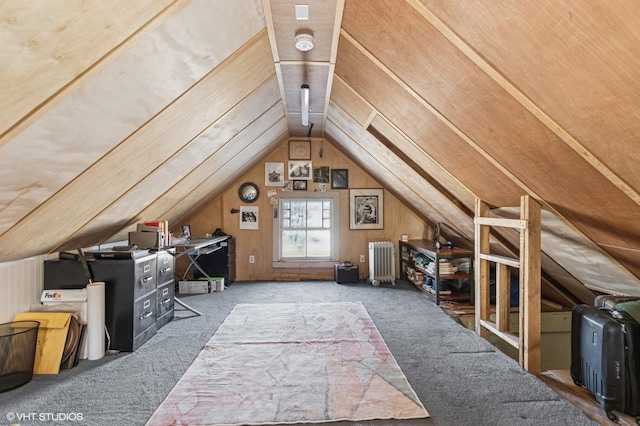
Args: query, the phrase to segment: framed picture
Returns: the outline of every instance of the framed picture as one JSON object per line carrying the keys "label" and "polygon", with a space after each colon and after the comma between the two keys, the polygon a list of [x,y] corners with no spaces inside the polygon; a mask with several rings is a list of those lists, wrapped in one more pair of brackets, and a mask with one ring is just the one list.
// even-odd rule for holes
{"label": "framed picture", "polygon": [[349,192],[350,206],[350,229],[384,229],[384,194],[383,189],[351,189]]}
{"label": "framed picture", "polygon": [[284,163],[270,162],[265,162],[265,186],[283,186],[284,182]]}
{"label": "framed picture", "polygon": [[311,161],[288,161],[288,178],[291,180],[312,180],[311,170],[312,172],[312,165]]}
{"label": "framed picture", "polygon": [[259,207],[255,206],[240,206],[240,229],[259,230]]}
{"label": "framed picture", "polygon": [[189,239],[191,238],[191,234],[190,225],[182,225],[182,236],[187,239]]}
{"label": "framed picture", "polygon": [[305,180],[295,180],[297,181],[293,181],[293,189],[296,190],[307,190],[307,181]]}
{"label": "framed picture", "polygon": [[316,183],[328,183],[329,181],[329,167],[327,166],[321,166],[313,169],[313,181]]}
{"label": "framed picture", "polygon": [[286,181],[283,183],[282,190],[285,191],[292,191],[293,189],[293,181]]}
{"label": "framed picture", "polygon": [[295,140],[290,140],[289,143],[289,160],[311,160],[311,141]]}
{"label": "framed picture", "polygon": [[348,189],[348,169],[331,169],[331,189]]}

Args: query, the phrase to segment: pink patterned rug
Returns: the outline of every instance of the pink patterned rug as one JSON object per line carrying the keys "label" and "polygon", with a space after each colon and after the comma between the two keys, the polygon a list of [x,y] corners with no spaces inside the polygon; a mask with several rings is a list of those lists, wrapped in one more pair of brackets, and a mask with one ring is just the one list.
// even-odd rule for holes
{"label": "pink patterned rug", "polygon": [[146,425],[251,425],[309,423],[387,419],[413,419],[430,417],[400,369],[363,305],[358,302],[303,304],[240,304],[236,306],[150,419]]}

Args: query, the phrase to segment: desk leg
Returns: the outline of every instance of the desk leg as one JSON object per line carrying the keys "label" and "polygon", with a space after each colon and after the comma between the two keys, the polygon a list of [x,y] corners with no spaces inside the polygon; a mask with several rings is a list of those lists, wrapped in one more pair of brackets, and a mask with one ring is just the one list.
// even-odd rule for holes
{"label": "desk leg", "polygon": [[179,298],[175,297],[174,298],[174,302],[177,303],[182,306],[186,309],[192,312],[198,316],[202,316],[202,313],[182,302]]}

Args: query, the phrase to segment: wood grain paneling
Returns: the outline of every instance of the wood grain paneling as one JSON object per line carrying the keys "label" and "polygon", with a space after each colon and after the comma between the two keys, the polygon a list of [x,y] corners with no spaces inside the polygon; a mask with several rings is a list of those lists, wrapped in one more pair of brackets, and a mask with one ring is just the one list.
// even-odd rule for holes
{"label": "wood grain paneling", "polygon": [[[328,63],[311,65],[304,63],[288,63],[281,64],[282,78],[285,89],[285,95],[289,113],[301,113],[301,84],[308,84],[310,87],[310,112],[319,114],[321,118],[326,96],[326,90],[329,77],[330,67]],[[322,119],[314,118],[316,124],[321,125]]]}
{"label": "wood grain paneling", "polygon": [[[0,182],[0,261],[124,239],[138,220],[167,219],[173,227],[191,220],[201,234],[219,227],[238,236],[241,279],[332,278],[332,271],[317,268],[273,269],[270,221],[258,232],[238,229],[237,186],[245,180],[264,182],[263,161],[287,161],[286,137],[306,136],[310,129],[301,125],[299,90],[303,82],[311,85],[311,132],[314,164],[349,169],[351,187],[384,187],[386,196],[385,230],[349,231],[347,217],[349,191],[342,191],[342,259],[357,261],[371,238],[397,240],[401,233],[429,240],[433,222],[450,223],[461,244],[472,244],[470,208],[477,197],[496,207],[516,206],[524,193],[538,200],[572,232],[545,231],[542,277],[560,282],[559,290],[544,289],[563,303],[570,300],[561,285],[583,301],[593,294],[575,278],[596,289],[631,293],[640,286],[640,176],[635,138],[640,128],[640,29],[632,18],[640,12],[638,4],[541,0],[533,3],[498,0],[490,2],[453,2],[442,0],[310,0],[310,21],[295,21],[293,0],[143,0],[131,3],[70,0],[62,3],[6,1],[0,3],[0,31],[5,65],[0,74]],[[304,27],[314,31],[316,47],[308,53],[297,52],[292,44],[296,32]],[[519,235],[494,234],[491,244],[504,252],[514,252]],[[609,274],[603,258],[631,271]],[[272,207],[264,197],[260,208],[266,218]],[[247,264],[249,254],[256,256],[257,264]]]}
{"label": "wood grain paneling", "polygon": [[516,205],[524,190],[514,183],[484,156],[467,143],[398,84],[346,39],[342,38],[340,51],[336,66],[336,75],[357,92],[389,121],[401,129],[427,153],[474,193],[485,193],[485,198],[491,205]]}
{"label": "wood grain paneling", "polygon": [[[264,162],[288,162],[288,145],[285,143],[273,151],[253,168],[238,179],[213,202],[187,219],[185,223],[206,223],[203,229],[208,229],[217,224],[224,223],[223,230],[236,238],[237,279],[241,281],[248,280],[266,280],[333,279],[333,271],[328,269],[273,269],[271,264],[273,245],[272,224],[270,218],[271,206],[266,195],[266,190],[278,188],[264,186]],[[361,254],[367,254],[368,241],[383,239],[397,241],[402,233],[407,233],[416,238],[430,238],[429,227],[389,191],[385,191],[385,230],[350,231],[348,220],[348,191],[339,191],[341,196],[341,235],[349,237],[341,238],[340,254],[341,260],[350,260],[357,263]],[[327,140],[315,139],[312,142],[312,161],[314,166],[328,165],[332,168],[349,168],[350,187],[378,187],[382,184],[377,181],[346,157]],[[257,203],[261,214],[259,231],[240,230],[238,215],[230,213],[231,208],[237,208],[241,204],[237,194],[238,186],[245,181],[251,181],[259,184],[262,194]],[[368,263],[359,264],[361,277],[365,279],[368,272]],[[256,256],[256,264],[248,264],[249,255]],[[316,184],[310,183],[310,192],[316,189]],[[213,217],[222,213],[223,218],[213,219]],[[320,144],[323,154],[320,158]]]}
{"label": "wood grain paneling", "polygon": [[[267,129],[259,128],[248,128],[226,144],[212,156],[205,161],[143,211],[136,216],[135,221],[146,220],[151,217],[161,218],[172,223],[199,210],[236,179],[237,175],[247,170],[252,161],[256,161],[257,154],[266,155],[267,146],[273,149],[275,143],[281,141],[286,130],[286,123],[283,117]],[[252,154],[251,149],[255,150]]]}
{"label": "wood grain paneling", "polygon": [[[34,123],[0,148],[0,177],[4,186],[0,196],[0,233],[5,231],[62,188],[160,112],[235,51],[264,29],[263,18],[258,8],[251,13],[228,6],[219,8],[219,15],[211,16],[213,11],[206,2],[194,2],[169,18],[152,31],[145,33],[127,46],[110,64],[67,96]],[[107,176],[120,174],[117,165],[109,168]],[[228,90],[234,78],[221,85]],[[223,24],[214,29],[212,19]],[[52,211],[52,216],[62,216],[62,211]],[[103,174],[99,182],[106,180]]]}
{"label": "wood grain paneling", "polygon": [[[635,142],[635,136],[640,130],[639,110],[640,102],[640,29],[630,17],[640,14],[640,5],[634,2],[599,3],[540,1],[535,4],[527,2],[496,2],[472,5],[431,0],[419,0],[449,26],[488,62],[495,67],[536,106],[540,108],[557,128],[559,136],[597,168],[607,167],[603,174],[615,174],[613,181],[634,187],[636,202],[640,188],[640,174],[637,167],[637,158],[628,155],[627,147]],[[530,72],[536,68],[545,72]]]}
{"label": "wood grain paneling", "polygon": [[[299,3],[309,5],[309,20],[301,21],[295,19],[294,3],[289,0],[265,0],[265,8],[270,8],[275,30],[275,39],[278,52],[278,58],[279,62],[296,61],[323,62],[330,62],[337,3],[336,0],[307,0]],[[295,36],[300,31],[313,29],[315,44],[313,49],[307,52],[301,52],[296,49],[294,43]]]}
{"label": "wood grain paneling", "polygon": [[[21,222],[0,237],[0,246],[8,248],[0,253],[7,258],[16,258],[32,254],[34,250],[52,250],[55,246],[52,241],[37,241],[43,229],[55,229],[58,238],[65,239],[75,231],[78,223],[84,223],[100,212],[105,205],[109,205],[179,150],[187,143],[210,126],[212,122],[225,113],[264,82],[273,77],[273,68],[265,32],[222,64],[133,135],[85,172],[80,179],[75,180],[29,215],[29,220]],[[163,141],[161,150],[157,148],[159,140]],[[69,205],[76,206],[73,210],[67,211]],[[110,185],[102,185],[108,177]],[[216,93],[215,99],[211,99],[211,93]],[[231,84],[234,80],[243,84]],[[90,197],[91,203],[83,202]],[[25,239],[29,242],[16,243]],[[101,191],[96,191],[102,184]]]}
{"label": "wood grain paneling", "polygon": [[282,119],[264,131],[255,139],[242,135],[224,148],[226,148],[216,160],[217,166],[215,173],[213,173],[178,203],[161,215],[163,217],[176,218],[180,219],[191,215],[194,210],[199,210],[216,195],[223,191],[243,173],[271,152],[286,136],[286,122]]}
{"label": "wood grain paneling", "polygon": [[[3,95],[0,99],[0,136],[39,108],[122,43],[154,19],[168,6],[179,2],[168,0],[145,0],[133,2],[125,0],[103,1],[87,1],[74,0],[61,3],[44,1],[37,2],[7,1],[0,3],[0,14],[2,21],[0,28],[0,38],[4,42],[0,55],[0,91]],[[8,140],[2,136],[0,146]],[[166,13],[159,19],[166,19]]]}
{"label": "wood grain paneling", "polygon": [[431,158],[418,144],[411,140],[395,126],[382,116],[374,112],[373,108],[360,96],[340,78],[336,77],[334,83],[334,88],[332,92],[332,101],[352,117],[364,128],[371,126],[374,130],[380,133],[413,162],[411,166],[418,172],[422,170],[428,174],[435,181],[453,195],[455,202],[459,201],[472,211],[476,196],[471,192],[440,165]]}
{"label": "wood grain paneling", "polygon": [[408,205],[412,206],[435,222],[443,222],[458,231],[459,235],[469,240],[473,234],[473,220],[412,169],[407,167],[400,159],[372,136],[362,129],[334,105],[329,112],[329,120],[326,129],[332,129],[331,133],[340,144],[341,149],[353,158],[357,158],[360,166],[370,173],[374,173],[383,186],[400,198]]}
{"label": "wood grain paneling", "polygon": [[[412,88],[500,164],[521,181],[550,206],[594,241],[629,247],[637,247],[637,241],[630,236],[638,233],[638,220],[632,220],[628,213],[638,208],[636,204],[580,156],[466,57],[440,33],[431,26],[413,9],[406,5],[393,9],[390,2],[368,3],[367,8],[358,8],[355,2],[346,4],[343,28],[362,43],[371,54],[389,66],[402,81],[412,81]],[[583,205],[599,206],[585,214]],[[410,36],[419,42],[410,44],[403,43]],[[388,26],[394,27],[393,37],[389,36]],[[479,194],[483,197],[489,187],[485,187]],[[339,56],[337,70],[339,74],[341,64]]]}
{"label": "wood grain paneling", "polygon": [[367,128],[373,115],[377,113],[370,104],[365,101],[357,92],[347,85],[345,81],[338,76],[334,76],[333,88],[331,92],[331,100],[343,110],[363,128]]}
{"label": "wood grain paneling", "polygon": [[[148,175],[134,187],[94,218],[75,234],[73,238],[64,244],[69,247],[84,247],[90,244],[96,232],[102,235],[111,236],[133,220],[138,213],[187,175],[201,163],[205,161],[247,127],[251,126],[253,131],[259,132],[283,117],[283,111],[279,102],[279,91],[276,79],[272,78],[244,100],[222,116],[211,126],[191,141],[182,149]],[[265,105],[274,105],[264,114]]]}

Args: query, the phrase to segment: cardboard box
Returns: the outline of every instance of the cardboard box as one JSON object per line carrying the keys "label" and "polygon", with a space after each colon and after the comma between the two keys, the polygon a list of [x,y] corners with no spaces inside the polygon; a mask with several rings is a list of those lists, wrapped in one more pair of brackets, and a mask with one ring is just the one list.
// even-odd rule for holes
{"label": "cardboard box", "polygon": [[39,321],[40,325],[37,336],[36,353],[34,364],[34,374],[58,374],[66,341],[72,313],[54,312],[24,312],[19,314],[15,317],[15,321],[32,320]]}
{"label": "cardboard box", "polygon": [[160,232],[136,231],[134,232],[129,232],[128,237],[129,244],[133,244],[140,249],[153,249],[162,248],[164,244],[164,235]]}
{"label": "cardboard box", "polygon": [[179,293],[184,294],[194,294],[211,293],[212,291],[210,281],[206,280],[198,280],[196,281],[179,281]]}

